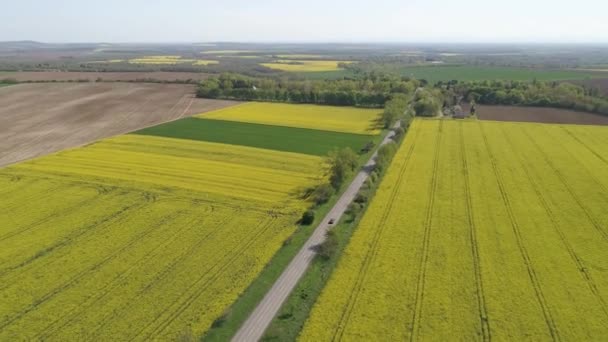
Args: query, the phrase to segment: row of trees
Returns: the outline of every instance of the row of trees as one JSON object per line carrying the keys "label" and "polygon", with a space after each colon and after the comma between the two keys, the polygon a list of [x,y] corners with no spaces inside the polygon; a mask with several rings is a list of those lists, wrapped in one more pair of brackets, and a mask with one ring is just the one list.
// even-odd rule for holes
{"label": "row of trees", "polygon": [[381,77],[367,76],[356,79],[322,80],[304,80],[284,78],[256,78],[235,74],[221,74],[220,76],[207,79],[200,84],[197,95],[204,98],[212,98],[267,101],[276,102],[305,103],[348,106],[377,107],[383,107],[387,101],[391,99],[393,93],[410,94],[419,86],[419,82],[405,78],[385,76]]}
{"label": "row of trees", "polygon": [[608,115],[608,99],[598,96],[593,90],[569,83],[561,82],[541,82],[537,81],[531,82],[485,81],[483,82],[465,82],[461,83],[455,82],[440,85],[443,89],[445,99],[460,98],[481,104],[496,105],[518,105],[563,108]]}

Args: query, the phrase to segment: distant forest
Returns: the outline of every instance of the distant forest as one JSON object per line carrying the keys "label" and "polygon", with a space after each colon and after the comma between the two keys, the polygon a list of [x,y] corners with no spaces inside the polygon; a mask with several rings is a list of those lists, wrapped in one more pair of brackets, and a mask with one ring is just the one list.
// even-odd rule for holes
{"label": "distant forest", "polygon": [[371,74],[360,75],[355,79],[321,80],[307,80],[252,77],[235,74],[222,74],[201,82],[198,89],[198,96],[205,98],[301,103],[347,106],[382,107],[397,94],[413,95],[413,108],[418,116],[432,116],[463,101],[491,105],[515,105],[563,108],[608,115],[608,98],[601,96],[597,90],[564,82],[542,82],[538,81],[526,82],[520,81],[440,82],[433,86],[429,86],[423,81],[388,75]]}

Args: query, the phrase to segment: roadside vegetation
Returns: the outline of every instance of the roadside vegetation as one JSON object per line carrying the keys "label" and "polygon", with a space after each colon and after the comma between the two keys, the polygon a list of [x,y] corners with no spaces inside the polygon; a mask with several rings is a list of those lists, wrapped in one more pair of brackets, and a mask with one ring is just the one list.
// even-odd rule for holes
{"label": "roadside vegetation", "polygon": [[[284,270],[295,255],[308,239],[313,231],[341,196],[346,187],[344,185],[350,183],[357,170],[366,162],[375,150],[373,146],[383,137],[379,135],[375,141],[369,143],[369,148],[356,153],[349,148],[335,149],[326,154],[323,162],[326,172],[325,177],[328,181],[310,188],[306,192],[307,196],[311,202],[311,206],[301,217],[297,231],[285,241],[282,247],[275,255],[258,277],[230,308],[221,315],[201,339],[205,341],[227,341],[232,337]],[[333,254],[334,248],[326,249],[328,255]]]}
{"label": "roadside vegetation", "polygon": [[366,210],[369,204],[374,198],[376,191],[390,164],[413,119],[411,111],[409,110],[410,102],[400,98],[388,106],[389,110],[401,113],[395,116],[394,120],[401,120],[401,127],[396,129],[394,141],[377,149],[376,166],[371,171],[368,179],[343,217],[328,234],[325,242],[319,246],[319,253],[306,272],[292,293],[288,298],[264,335],[262,341],[295,341],[314,304],[340,259],[343,257],[343,253]]}

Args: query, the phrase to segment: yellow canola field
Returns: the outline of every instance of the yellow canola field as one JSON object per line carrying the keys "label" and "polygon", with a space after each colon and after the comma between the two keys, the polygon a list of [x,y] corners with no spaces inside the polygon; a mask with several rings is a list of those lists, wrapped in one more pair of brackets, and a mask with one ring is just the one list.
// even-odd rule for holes
{"label": "yellow canola field", "polygon": [[383,109],[368,109],[349,107],[323,106],[314,105],[266,103],[251,102],[198,115],[200,118],[242,122],[323,130],[349,133],[375,135],[380,134],[379,122]]}
{"label": "yellow canola field", "polygon": [[300,336],[301,341],[316,341],[491,340],[504,341],[603,340],[608,334],[608,178],[608,127],[598,127],[470,121],[416,120],[332,276],[312,310]]}
{"label": "yellow canola field", "polygon": [[105,140],[86,147],[63,152],[0,170],[0,341],[30,340],[70,341],[175,340],[201,335],[246,288],[295,229],[295,223],[307,204],[297,198],[302,190],[319,182],[323,170],[319,170],[320,159],[316,157],[211,143],[134,135],[127,135]]}
{"label": "yellow canola field", "polygon": [[[212,60],[186,59],[185,59],[180,56],[144,56],[146,57],[131,59],[127,61],[131,64],[150,64],[165,65],[184,64],[203,65],[207,65],[218,64],[220,61]],[[112,62],[111,60],[107,62]]]}
{"label": "yellow canola field", "polygon": [[204,65],[204,66],[208,65],[212,65],[219,64],[219,61],[215,60],[197,60],[192,64],[195,65]]}
{"label": "yellow canola field", "polygon": [[331,71],[342,70],[339,65],[341,63],[349,64],[354,62],[350,61],[313,60],[278,60],[271,63],[261,63],[261,65],[272,69],[290,72],[316,72]]}
{"label": "yellow canola field", "polygon": [[327,56],[315,54],[284,54],[282,55],[277,55],[276,57],[283,59],[308,59],[306,58],[316,59],[320,58],[327,57]]}
{"label": "yellow canola field", "polygon": [[200,53],[203,54],[231,54],[246,53],[250,53],[257,52],[254,50],[207,50],[209,51],[204,51]]}

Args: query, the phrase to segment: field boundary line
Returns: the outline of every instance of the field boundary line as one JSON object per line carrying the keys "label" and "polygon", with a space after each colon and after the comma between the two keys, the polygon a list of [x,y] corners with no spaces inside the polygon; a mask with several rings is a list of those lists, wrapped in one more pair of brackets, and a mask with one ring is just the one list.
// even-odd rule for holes
{"label": "field boundary line", "polygon": [[467,215],[467,219],[469,224],[470,232],[471,249],[475,275],[479,310],[483,341],[491,341],[491,330],[483,285],[483,282],[478,244],[475,221],[470,186],[470,177],[466,152],[464,135],[463,130],[464,124],[459,124],[460,147],[462,156],[462,169],[465,186],[465,191]]}
{"label": "field boundary line", "polygon": [[[520,164],[535,193],[542,205],[552,223],[552,225],[582,277],[587,284],[594,295],[601,304],[602,310],[608,318],[608,311],[606,302],[600,293],[595,283],[584,262],[577,254],[560,227],[561,225],[546,199],[543,195],[538,184],[527,167],[520,158]],[[501,127],[502,134],[509,145],[513,148],[515,147],[511,139],[509,139],[508,134],[504,131],[504,127]]]}
{"label": "field boundary line", "polygon": [[440,120],[435,143],[436,148],[434,153],[431,180],[429,187],[429,198],[427,204],[427,209],[425,218],[424,229],[423,242],[419,265],[416,289],[415,306],[411,324],[412,324],[411,330],[410,341],[417,340],[419,332],[423,306],[427,264],[428,264],[430,240],[433,220],[433,215],[435,199],[435,194],[437,189],[438,177],[439,156],[440,154],[444,120]]}
{"label": "field boundary line", "polygon": [[[190,109],[191,108],[195,98],[196,97],[192,96],[187,106],[178,117],[178,119],[180,119],[184,117],[184,116]],[[188,96],[186,95],[185,95],[183,96]]]}
{"label": "field boundary line", "polygon": [[502,181],[496,160],[491,150],[488,139],[482,124],[478,123],[486,148],[499,189],[500,194],[502,198],[517,242],[518,248],[521,254],[538,301],[540,305],[546,323],[553,340],[558,341],[561,339],[556,325],[550,311],[546,300],[542,291],[542,288],[532,264],[530,257],[523,243],[523,239],[519,230],[519,227],[508,196],[506,189]]}
{"label": "field boundary line", "polygon": [[550,159],[546,156],[541,148],[532,136],[524,129],[520,130],[522,131],[540,153],[545,161],[552,170],[558,177],[570,195],[575,201],[582,210],[587,218],[592,224],[604,239],[604,240],[608,241],[608,232],[606,232],[589,211],[583,204],[580,199],[576,194],[567,180],[562,173],[562,172],[557,169]]}
{"label": "field boundary line", "polygon": [[402,185],[402,180],[416,145],[417,139],[420,131],[416,130],[413,139],[400,170],[399,171],[397,180],[390,195],[389,203],[380,219],[376,225],[377,230],[372,238],[372,243],[365,256],[354,286],[351,291],[348,299],[346,307],[343,311],[332,337],[332,341],[342,340],[345,331],[351,316],[352,312],[357,300],[368,270],[376,253],[376,248],[382,233],[386,225],[384,223],[386,222],[395,202],[394,200],[398,192]]}

